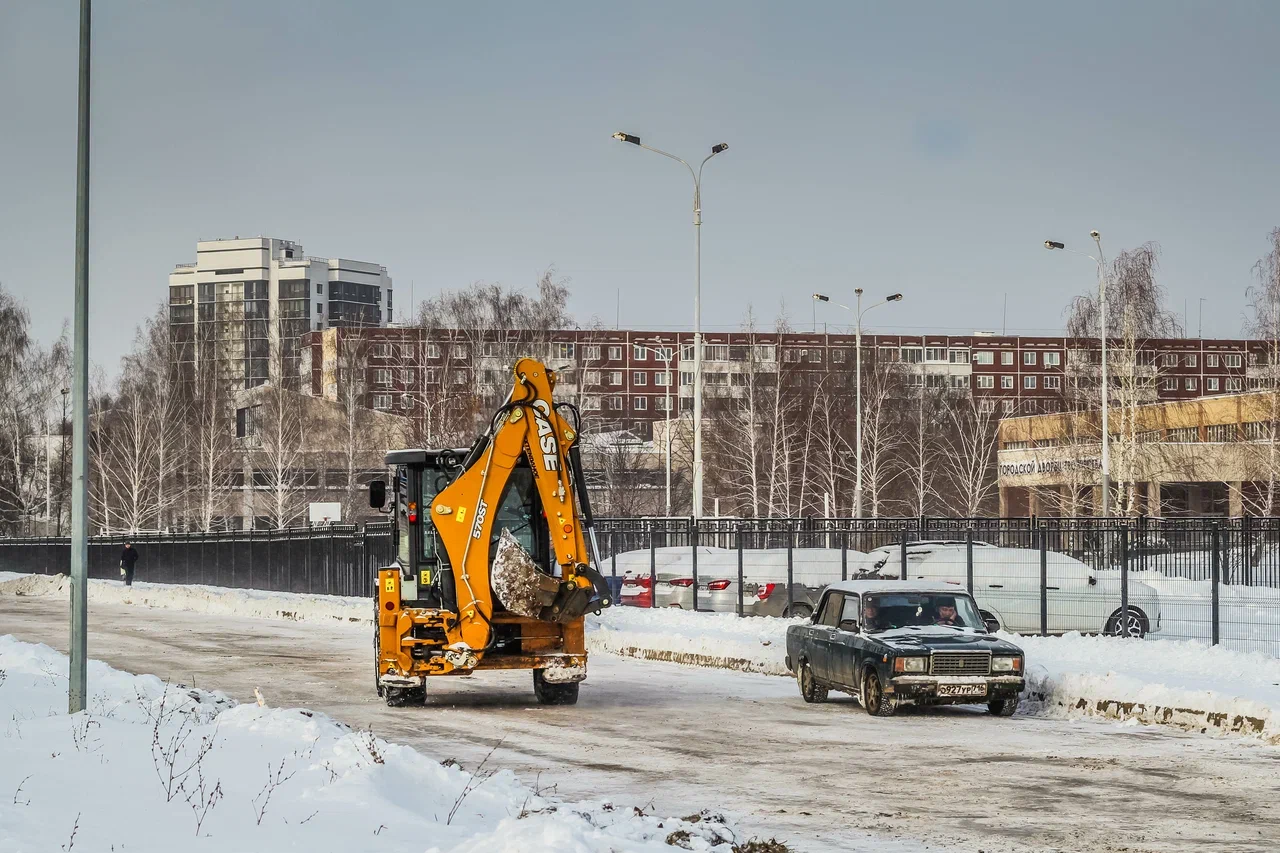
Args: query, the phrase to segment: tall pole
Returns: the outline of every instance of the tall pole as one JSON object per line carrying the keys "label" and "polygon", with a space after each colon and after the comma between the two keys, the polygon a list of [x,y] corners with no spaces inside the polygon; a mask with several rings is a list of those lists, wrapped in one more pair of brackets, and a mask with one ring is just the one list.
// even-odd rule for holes
{"label": "tall pole", "polygon": [[87,614],[88,524],[87,482],[88,468],[88,302],[90,163],[89,135],[90,121],[90,58],[91,0],[81,0],[79,66],[75,271],[73,386],[73,445],[71,535],[71,604],[69,690],[69,714],[85,710],[87,695]]}
{"label": "tall pole", "polygon": [[692,514],[696,518],[703,516],[703,467],[702,444],[702,340],[700,322],[700,233],[701,221],[700,198],[700,176],[695,176],[694,188],[695,274],[694,309],[694,379],[693,426],[694,449],[693,498]]}
{"label": "tall pole", "polygon": [[1098,251],[1097,259],[1099,283],[1101,354],[1101,468],[1102,505],[1104,517],[1110,515],[1110,506],[1111,484],[1110,479],[1109,400],[1109,387],[1107,353],[1108,334],[1107,317],[1107,300],[1105,266],[1105,259],[1101,249],[1099,232],[1093,231],[1091,235],[1095,241]]}
{"label": "tall pole", "polygon": [[854,496],[854,518],[863,518],[863,474],[862,401],[861,394],[862,308],[861,304],[863,289],[858,287],[855,291],[857,302],[857,316],[855,342],[856,349],[855,384],[856,410],[855,442],[856,462],[856,472]]}
{"label": "tall pole", "polygon": [[666,500],[666,516],[670,518],[672,507],[672,461],[671,456],[672,446],[671,423],[671,413],[672,399],[671,390],[673,379],[671,369],[671,361],[672,353],[668,352],[664,360],[666,389],[665,397],[666,401],[665,416],[666,470],[665,496]]}

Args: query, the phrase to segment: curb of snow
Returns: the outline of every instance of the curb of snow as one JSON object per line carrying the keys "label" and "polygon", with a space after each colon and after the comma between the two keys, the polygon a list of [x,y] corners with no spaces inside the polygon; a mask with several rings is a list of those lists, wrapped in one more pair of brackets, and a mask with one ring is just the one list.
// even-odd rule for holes
{"label": "curb of snow", "polygon": [[[1201,685],[1168,687],[1156,679],[1169,680],[1169,675],[1149,666],[1147,676],[1123,673],[1121,663],[1107,656],[1120,648],[1104,638],[1066,637],[1059,638],[1013,637],[1028,652],[1028,686],[1023,705],[1030,714],[1059,717],[1092,717],[1203,732],[1242,735],[1280,746],[1280,704],[1206,689]],[[646,660],[786,677],[792,676],[785,663],[785,629],[791,620],[754,618],[745,622],[730,614],[690,613],[682,611],[618,608],[588,619],[587,644],[588,650]],[[369,599],[209,587],[136,583],[131,589],[113,581],[91,580],[90,601],[282,620],[365,625],[371,620]],[[0,596],[68,597],[70,579],[63,575],[0,575]],[[1207,665],[1215,665],[1219,657],[1241,671],[1277,663],[1271,658],[1221,649],[1209,650],[1190,642],[1144,641],[1143,649],[1153,642],[1168,644],[1169,653],[1185,652],[1216,655]],[[1085,664],[1062,652],[1068,642],[1089,644]]]}

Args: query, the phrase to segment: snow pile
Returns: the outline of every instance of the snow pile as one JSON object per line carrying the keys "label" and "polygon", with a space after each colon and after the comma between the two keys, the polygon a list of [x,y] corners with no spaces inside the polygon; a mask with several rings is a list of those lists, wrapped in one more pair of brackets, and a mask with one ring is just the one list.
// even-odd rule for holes
{"label": "snow pile", "polygon": [[[371,598],[302,594],[194,585],[174,585],[136,582],[131,588],[117,581],[89,579],[89,603],[131,604],[214,614],[318,622],[368,622],[373,618]],[[70,578],[65,575],[6,575],[0,575],[0,595],[70,597]]]}
{"label": "snow pile", "polygon": [[3,759],[0,763],[0,838],[6,851],[43,851],[65,849],[156,851],[213,850],[527,851],[531,853],[587,853],[591,851],[669,851],[672,836],[686,849],[732,853],[735,829],[717,814],[704,813],[673,821],[605,802],[566,804],[554,802],[525,787],[510,772],[443,764],[310,711],[235,704],[220,694],[168,686],[151,676],[136,676],[91,662],[89,711],[66,715],[67,659],[47,647],[0,636],[0,726],[4,726]]}
{"label": "snow pile", "polygon": [[[1221,645],[1240,651],[1257,651],[1280,657],[1280,589],[1271,587],[1232,585],[1219,583],[1219,631]],[[1160,636],[1166,638],[1212,640],[1212,582],[1208,580],[1197,581],[1153,571],[1148,572],[1130,571],[1130,580],[1153,587],[1160,596],[1162,618]],[[1098,574],[1100,579],[1108,575],[1118,578],[1119,571]]]}
{"label": "snow pile", "polygon": [[670,608],[649,609],[625,607],[616,607],[602,611],[600,615],[586,617],[588,650],[649,659],[785,676],[790,674],[785,662],[787,626],[805,621],[776,618],[743,618],[727,613],[696,613]]}

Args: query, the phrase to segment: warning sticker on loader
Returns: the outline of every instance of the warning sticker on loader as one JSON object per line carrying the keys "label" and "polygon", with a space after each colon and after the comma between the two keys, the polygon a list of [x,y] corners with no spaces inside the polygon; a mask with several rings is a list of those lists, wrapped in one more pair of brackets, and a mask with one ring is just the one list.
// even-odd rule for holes
{"label": "warning sticker on loader", "polygon": [[394,593],[396,588],[395,585],[395,580],[393,576],[386,577],[384,589],[388,593]]}
{"label": "warning sticker on loader", "polygon": [[459,523],[464,523],[466,516],[466,507],[459,507],[455,514],[455,521]]}
{"label": "warning sticker on loader", "polygon": [[431,570],[421,570],[420,575],[420,585],[425,586],[429,586],[431,583]]}

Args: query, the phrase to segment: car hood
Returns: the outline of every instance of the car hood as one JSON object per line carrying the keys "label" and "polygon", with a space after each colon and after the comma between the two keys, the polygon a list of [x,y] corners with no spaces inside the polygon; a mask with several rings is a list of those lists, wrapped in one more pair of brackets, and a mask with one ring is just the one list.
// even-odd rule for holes
{"label": "car hood", "polygon": [[897,651],[988,651],[998,654],[1022,654],[1022,650],[1012,643],[983,632],[936,626],[924,626],[893,629],[880,633],[868,635],[869,639],[879,642]]}

